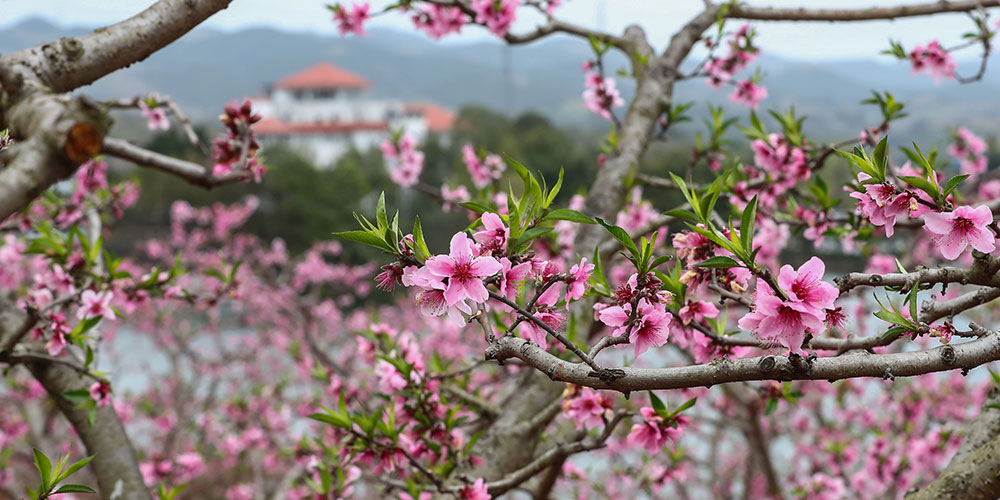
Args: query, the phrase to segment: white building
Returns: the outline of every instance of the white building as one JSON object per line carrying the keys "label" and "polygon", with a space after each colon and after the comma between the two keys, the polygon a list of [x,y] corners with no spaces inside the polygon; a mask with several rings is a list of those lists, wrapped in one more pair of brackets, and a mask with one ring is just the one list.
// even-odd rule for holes
{"label": "white building", "polygon": [[424,139],[428,133],[448,133],[456,117],[451,111],[431,103],[408,103],[400,101],[373,99],[366,95],[372,84],[368,80],[328,63],[320,63],[279,80],[266,96],[253,98],[254,108],[261,113],[264,119],[253,127],[263,145],[284,144],[308,157],[320,168],[327,168],[352,147],[359,150],[365,150],[377,145],[389,136],[390,131],[405,130],[419,141]]}

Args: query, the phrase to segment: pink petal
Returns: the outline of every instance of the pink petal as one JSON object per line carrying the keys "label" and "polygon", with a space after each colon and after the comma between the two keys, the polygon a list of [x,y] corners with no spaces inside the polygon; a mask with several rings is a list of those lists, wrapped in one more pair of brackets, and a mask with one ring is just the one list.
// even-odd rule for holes
{"label": "pink petal", "polygon": [[940,235],[948,235],[953,229],[953,213],[931,212],[924,214],[925,227],[933,233]]}
{"label": "pink petal", "polygon": [[493,257],[487,256],[474,258],[470,267],[470,271],[472,275],[482,277],[489,277],[501,271],[503,266]]}

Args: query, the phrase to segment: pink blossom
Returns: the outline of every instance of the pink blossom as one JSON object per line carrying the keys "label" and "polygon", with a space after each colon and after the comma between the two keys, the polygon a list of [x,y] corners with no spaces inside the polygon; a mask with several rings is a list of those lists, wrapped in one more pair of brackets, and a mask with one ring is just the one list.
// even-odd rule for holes
{"label": "pink blossom", "polygon": [[864,273],[879,274],[884,274],[896,272],[897,268],[894,257],[889,255],[879,254],[875,254],[870,257]]}
{"label": "pink blossom", "polygon": [[[919,205],[916,196],[909,192],[896,193],[896,188],[887,182],[880,184],[863,184],[864,192],[857,191],[850,193],[851,197],[858,199],[857,208],[858,213],[867,218],[874,226],[884,226],[888,238],[894,234],[894,226],[897,217],[907,214],[915,215]],[[858,174],[858,183],[872,178],[867,174],[863,172]]]}
{"label": "pink blossom", "polygon": [[507,240],[509,236],[509,229],[504,223],[500,216],[491,212],[486,212],[480,217],[484,228],[473,234],[473,239],[482,246],[481,252],[485,254],[492,253],[505,253],[507,249]]}
{"label": "pink blossom", "polygon": [[472,242],[463,231],[453,235],[450,245],[450,254],[434,256],[427,260],[426,265],[431,274],[443,278],[448,278],[448,283],[443,295],[448,305],[452,306],[466,299],[480,304],[490,298],[482,280],[501,271],[502,266],[495,258],[488,256],[475,257]]}
{"label": "pink blossom", "polygon": [[466,187],[461,185],[453,189],[446,185],[441,185],[441,196],[443,201],[442,208],[445,212],[449,212],[459,204],[469,201],[472,197]]}
{"label": "pink blossom", "polygon": [[981,137],[977,136],[965,127],[960,127],[955,133],[955,141],[949,146],[948,150],[949,154],[959,160],[962,173],[970,175],[970,178],[974,179],[987,170],[987,159],[984,154],[987,148],[986,143]]}
{"label": "pink blossom", "polygon": [[69,332],[62,329],[53,328],[51,339],[46,344],[46,349],[50,356],[57,357],[63,353],[67,344],[66,336]]}
{"label": "pink blossom", "polygon": [[644,422],[634,424],[626,440],[628,444],[642,446],[650,453],[659,453],[668,441],[676,441],[683,434],[682,425],[687,424],[688,419],[684,417],[676,417],[672,419],[676,426],[669,425],[653,408],[644,407],[639,410]]}
{"label": "pink blossom", "polygon": [[739,327],[748,330],[754,331],[762,340],[775,342],[787,348],[793,353],[800,353],[802,343],[807,333],[818,333],[824,330],[823,321],[825,317],[823,311],[809,305],[792,300],[784,301],[777,297],[763,280],[757,279],[757,294],[754,310],[739,320]]}
{"label": "pink blossom", "polygon": [[563,402],[563,408],[568,417],[574,421],[578,430],[593,428],[603,424],[605,416],[610,415],[614,405],[613,399],[601,392],[588,388],[584,388],[573,398]]}
{"label": "pink blossom", "polygon": [[787,292],[790,300],[797,301],[819,310],[834,308],[834,303],[840,292],[832,285],[822,281],[826,266],[822,260],[814,256],[805,263],[796,271],[789,265],[784,265],[780,270],[778,278],[778,285]]}
{"label": "pink blossom", "polygon": [[350,10],[339,4],[333,7],[334,13],[334,21],[337,22],[340,35],[343,36],[349,33],[353,33],[359,36],[367,36],[364,27],[364,23],[369,20],[369,4],[367,2],[359,4],[355,3]]}
{"label": "pink blossom", "polygon": [[461,491],[460,496],[461,500],[491,500],[492,496],[488,493],[488,489],[483,478],[478,478],[474,484],[464,487]]}
{"label": "pink blossom", "polygon": [[503,256],[500,260],[502,270],[500,284],[500,294],[512,301],[516,298],[516,285],[524,281],[531,269],[531,262],[523,262],[515,266],[513,266],[510,260]]}
{"label": "pink blossom", "polygon": [[170,122],[167,118],[163,108],[159,107],[150,108],[148,104],[143,100],[139,100],[139,107],[142,114],[148,119],[147,128],[152,131],[158,130],[168,130],[170,126]]}
{"label": "pink blossom", "polygon": [[[566,316],[561,312],[555,310],[553,306],[558,302],[561,293],[559,285],[553,285],[548,288],[539,298],[536,303],[536,310],[533,315],[543,323],[555,331],[559,331],[563,326],[566,320]],[[543,328],[531,320],[523,321],[521,327],[524,333],[525,338],[536,343],[543,349],[548,349],[547,334],[548,332]]]}
{"label": "pink blossom", "polygon": [[433,38],[439,39],[451,33],[460,33],[462,27],[467,22],[460,7],[451,7],[439,5],[422,4],[416,9],[416,13],[411,17],[416,28],[425,32]]}
{"label": "pink blossom", "polygon": [[498,36],[505,36],[516,17],[516,10],[520,5],[520,0],[472,0],[471,7],[476,15],[475,22],[484,25],[493,33]]}
{"label": "pink blossom", "polygon": [[588,109],[606,119],[611,120],[611,109],[624,106],[624,102],[616,86],[615,80],[609,77],[602,79],[598,73],[588,71],[585,75],[585,89],[582,95],[585,105]]}
{"label": "pink blossom", "polygon": [[416,148],[416,140],[408,133],[404,133],[396,143],[389,141],[384,141],[380,146],[383,156],[387,163],[390,173],[390,180],[404,188],[409,188],[416,185],[424,167],[425,154]]}
{"label": "pink blossom", "polygon": [[685,325],[693,321],[697,323],[702,321],[706,318],[714,318],[718,316],[719,311],[714,304],[704,301],[688,301],[686,305],[679,310],[679,315]]}
{"label": "pink blossom", "polygon": [[729,96],[729,100],[736,103],[741,103],[746,105],[751,108],[756,109],[761,101],[767,97],[768,93],[766,88],[758,85],[751,79],[745,79],[735,84],[736,87],[733,93]]}
{"label": "pink blossom", "polygon": [[384,393],[389,394],[402,390],[407,386],[407,381],[394,365],[385,360],[379,360],[375,368],[375,373],[379,380],[379,390]]}
{"label": "pink blossom", "polygon": [[[659,347],[666,343],[670,333],[669,328],[672,319],[666,312],[662,304],[653,304],[644,298],[638,302],[638,312],[635,323],[629,334],[629,341],[634,344],[636,358],[651,347]],[[609,326],[616,327],[615,334],[620,335],[628,330],[628,324],[631,312],[631,304],[626,304],[622,306],[614,306],[603,309],[599,313],[599,320]]]}
{"label": "pink blossom", "polygon": [[935,83],[940,83],[942,78],[954,78],[957,64],[953,59],[950,53],[944,50],[937,41],[932,41],[924,48],[918,44],[908,56],[912,66],[912,71],[914,75],[925,72],[934,78]]}
{"label": "pink blossom", "polygon": [[572,266],[569,272],[570,277],[568,284],[567,299],[578,300],[582,298],[586,291],[586,286],[596,265],[587,263],[587,258],[582,258],[579,264]]}
{"label": "pink blossom", "polygon": [[77,312],[78,319],[84,320],[94,318],[107,318],[112,319],[116,316],[109,304],[113,297],[112,291],[96,292],[92,290],[85,290],[81,297],[81,305]]}
{"label": "pink blossom", "polygon": [[942,256],[949,260],[955,260],[969,246],[982,252],[988,253],[995,251],[995,241],[993,233],[987,228],[993,221],[993,215],[988,206],[979,206],[975,208],[968,206],[960,206],[951,212],[930,212],[924,215],[925,229],[934,235],[934,244],[940,249]]}
{"label": "pink blossom", "polygon": [[98,407],[102,407],[106,406],[110,403],[111,387],[109,383],[105,380],[101,380],[96,382],[90,386],[89,391],[91,398],[96,402]]}

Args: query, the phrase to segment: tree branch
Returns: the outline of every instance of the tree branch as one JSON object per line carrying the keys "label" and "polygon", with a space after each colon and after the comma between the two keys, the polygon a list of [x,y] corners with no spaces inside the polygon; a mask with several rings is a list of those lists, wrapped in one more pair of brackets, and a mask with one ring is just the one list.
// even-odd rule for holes
{"label": "tree branch", "polygon": [[57,93],[66,92],[91,83],[112,72],[140,61],[173,42],[215,13],[227,7],[232,0],[160,0],[142,12],[121,22],[95,30],[89,34],[79,37],[62,38],[3,56],[0,60],[0,66],[16,67],[24,77],[36,79]]}
{"label": "tree branch", "polygon": [[153,168],[179,177],[193,184],[210,189],[220,185],[247,180],[251,176],[247,170],[234,170],[229,173],[218,176],[212,175],[210,170],[204,166],[151,151],[117,138],[108,137],[103,142],[103,153],[130,161],[138,165]]}
{"label": "tree branch", "polygon": [[659,390],[689,388],[735,382],[762,380],[832,380],[865,377],[889,378],[913,376],[956,369],[968,370],[988,362],[1000,360],[1000,337],[993,331],[976,340],[922,351],[882,354],[871,354],[863,351],[843,356],[813,359],[772,355],[734,360],[719,359],[707,364],[665,368],[623,368],[614,370],[620,375],[615,378],[601,377],[596,371],[581,363],[571,363],[558,358],[528,341],[513,337],[501,337],[486,350],[486,359],[502,360],[513,357],[519,359],[555,380],[598,389],[616,390],[625,393],[640,390]]}
{"label": "tree branch", "polygon": [[757,7],[739,3],[733,4],[725,14],[727,18],[738,19],[772,21],[818,21],[841,22],[884,20],[891,20],[901,18],[925,16],[944,13],[968,12],[982,8],[999,6],[998,0],[942,1],[897,6],[848,9],[826,8],[791,8]]}

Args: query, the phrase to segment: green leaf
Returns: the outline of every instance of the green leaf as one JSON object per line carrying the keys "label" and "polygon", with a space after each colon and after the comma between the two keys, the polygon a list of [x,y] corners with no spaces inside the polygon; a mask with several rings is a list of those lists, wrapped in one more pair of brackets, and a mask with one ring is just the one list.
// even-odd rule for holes
{"label": "green leaf", "polygon": [[48,457],[42,452],[36,448],[33,448],[34,462],[37,469],[39,471],[42,483],[42,492],[46,491],[52,487],[51,480],[52,464]]}
{"label": "green leaf", "polygon": [[84,485],[74,484],[65,484],[51,494],[74,493],[84,493],[95,494],[96,491],[89,487]]}
{"label": "green leaf", "polygon": [[694,406],[697,400],[697,396],[687,401],[674,410],[671,414],[672,417]]}
{"label": "green leaf", "polygon": [[544,208],[548,208],[554,200],[558,194],[561,189],[563,182],[564,174],[564,170],[560,168],[557,181],[556,183],[548,194],[544,204]]}
{"label": "green leaf", "polygon": [[543,220],[564,220],[578,223],[595,224],[594,219],[578,211],[569,209],[557,209],[551,211],[544,216]]}
{"label": "green leaf", "polygon": [[878,143],[874,151],[874,156],[875,164],[880,174],[879,178],[884,180],[887,169],[888,161],[888,152],[887,145],[888,135],[886,135]]}
{"label": "green leaf", "polygon": [[672,256],[668,255],[664,255],[657,258],[653,260],[653,262],[649,265],[649,269],[654,269],[667,262],[671,260]]}
{"label": "green leaf", "polygon": [[459,203],[459,205],[467,209],[480,214],[486,212],[492,212],[494,209],[488,206],[478,202],[473,201],[465,202]]}
{"label": "green leaf", "polygon": [[696,216],[692,211],[681,209],[673,209],[666,212],[665,211],[665,215],[673,217],[690,222],[695,223],[699,222]]}
{"label": "green leaf", "polygon": [[89,391],[85,389],[75,389],[77,390],[66,391],[62,393],[62,397],[67,400],[71,402],[78,403],[84,403],[90,401],[91,397]]}
{"label": "green leaf", "polygon": [[385,205],[385,194],[383,190],[380,194],[376,209],[376,215],[378,227],[380,229],[384,229],[388,228],[388,222]]}
{"label": "green leaf", "polygon": [[713,268],[725,268],[742,267],[739,262],[732,258],[727,256],[716,256],[696,264],[696,267]]}
{"label": "green leaf", "polygon": [[755,195],[744,210],[742,217],[740,231],[741,242],[744,249],[748,254],[752,252],[754,229],[758,197]]}
{"label": "green leaf", "polygon": [[316,413],[308,415],[308,418],[346,429],[351,427],[351,423],[346,418],[339,415],[333,414]]}
{"label": "green leaf", "polygon": [[647,391],[651,402],[651,406],[657,414],[665,418],[669,418],[670,415],[665,405],[662,400],[655,395],[652,391]]}
{"label": "green leaf", "polygon": [[394,249],[388,246],[385,240],[378,234],[367,231],[359,230],[354,231],[336,232],[332,236],[342,239],[361,243],[392,253]]}
{"label": "green leaf", "polygon": [[431,256],[422,231],[422,225],[419,216],[416,216],[413,229],[414,245],[415,246],[414,250],[418,259],[422,262]]}
{"label": "green leaf", "polygon": [[912,186],[925,192],[933,199],[937,200],[939,198],[939,194],[935,186],[928,180],[920,177],[912,176],[896,176],[900,179]]}
{"label": "green leaf", "polygon": [[959,184],[969,177],[968,173],[954,177],[948,180],[944,188],[943,197],[946,198],[957,188]]}
{"label": "green leaf", "polygon": [[614,225],[610,225],[600,218],[594,219],[605,228],[614,238],[618,240],[629,253],[637,260],[641,257],[639,251],[634,242],[627,232],[622,228]]}
{"label": "green leaf", "polygon": [[594,269],[591,278],[594,282],[593,290],[604,295],[611,295],[611,289],[603,269],[600,256],[599,246],[596,246],[594,252],[593,259]]}
{"label": "green leaf", "polygon": [[57,483],[62,481],[68,478],[75,473],[91,462],[94,457],[90,456],[80,460],[72,464],[63,472],[59,476],[54,482]]}
{"label": "green leaf", "polygon": [[769,399],[766,405],[765,411],[765,415],[771,415],[776,409],[778,405],[778,398],[769,398]]}

